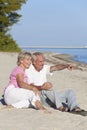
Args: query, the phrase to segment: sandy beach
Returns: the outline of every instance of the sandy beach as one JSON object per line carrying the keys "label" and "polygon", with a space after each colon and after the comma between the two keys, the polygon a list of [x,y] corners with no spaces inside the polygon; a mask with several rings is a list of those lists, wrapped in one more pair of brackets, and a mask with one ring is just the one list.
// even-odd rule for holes
{"label": "sandy beach", "polygon": [[[9,80],[9,75],[13,68],[15,67],[17,59],[18,53],[10,53],[0,52],[0,130],[87,130],[87,115],[86,117],[79,115],[72,114],[67,112],[61,112],[52,108],[46,108],[53,112],[51,114],[47,114],[40,110],[28,109],[14,109],[16,108],[8,109],[3,109],[5,105],[3,105],[2,98],[3,93],[4,89],[7,84]],[[48,81],[52,82],[53,86],[56,91],[60,91],[66,89],[72,89],[75,91],[77,98],[77,100],[81,108],[87,110],[87,64],[79,63],[81,62],[76,62],[71,59],[72,56],[60,54],[52,53],[45,53],[46,61],[47,64],[67,63],[75,65],[75,70],[70,71],[66,69],[61,71],[53,72],[55,73],[51,76],[49,77],[48,75]]]}

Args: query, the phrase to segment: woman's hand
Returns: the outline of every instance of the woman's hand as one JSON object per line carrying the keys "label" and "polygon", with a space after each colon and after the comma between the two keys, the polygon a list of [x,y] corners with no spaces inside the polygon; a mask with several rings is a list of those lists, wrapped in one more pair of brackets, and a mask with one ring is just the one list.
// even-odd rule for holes
{"label": "woman's hand", "polygon": [[34,86],[32,86],[32,91],[36,94],[34,95],[39,95],[40,93],[38,89],[39,88],[37,88]]}

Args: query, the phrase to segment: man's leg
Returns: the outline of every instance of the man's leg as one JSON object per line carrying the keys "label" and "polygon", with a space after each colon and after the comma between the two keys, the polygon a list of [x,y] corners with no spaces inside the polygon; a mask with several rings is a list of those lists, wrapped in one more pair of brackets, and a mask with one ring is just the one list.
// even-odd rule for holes
{"label": "man's leg", "polygon": [[47,106],[55,107],[55,97],[54,90],[42,90],[41,93],[41,100],[44,105]]}
{"label": "man's leg", "polygon": [[64,103],[67,104],[68,107],[70,111],[74,109],[76,107],[78,107],[78,105],[76,100],[76,96],[74,91],[70,89],[67,90],[66,90],[59,92],[60,93],[55,92],[56,106],[58,109],[61,105],[62,104]]}
{"label": "man's leg", "polygon": [[71,112],[74,108],[80,107],[79,106],[77,103],[75,92],[72,90],[66,90],[66,96],[67,104]]}
{"label": "man's leg", "polygon": [[57,92],[53,90],[46,91],[48,90],[42,90],[41,93],[42,97],[45,97],[45,100],[48,99],[52,102],[50,103],[53,103],[56,107],[57,109],[61,107],[62,105],[63,107],[63,103],[67,104],[69,109],[70,109],[70,111],[76,107],[78,107],[78,105],[76,101],[76,96],[74,91],[69,89],[70,90],[66,90],[59,92]]}

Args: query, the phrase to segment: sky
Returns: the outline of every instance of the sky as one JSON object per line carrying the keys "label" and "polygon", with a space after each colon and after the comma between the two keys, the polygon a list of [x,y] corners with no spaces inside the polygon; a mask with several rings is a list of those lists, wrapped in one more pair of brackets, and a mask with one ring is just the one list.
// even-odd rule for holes
{"label": "sky", "polygon": [[19,21],[18,23],[17,23],[11,28],[10,33],[19,46],[85,46],[83,45],[87,46],[87,0],[28,0],[22,7],[20,11],[18,11],[22,16]]}

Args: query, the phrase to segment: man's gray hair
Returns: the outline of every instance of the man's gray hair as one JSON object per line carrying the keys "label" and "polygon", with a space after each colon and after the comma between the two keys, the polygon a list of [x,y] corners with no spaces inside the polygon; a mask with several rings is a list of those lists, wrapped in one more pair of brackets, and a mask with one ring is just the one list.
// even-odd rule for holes
{"label": "man's gray hair", "polygon": [[44,53],[38,52],[34,52],[32,55],[32,61],[36,60],[37,56],[43,56],[41,57],[45,58],[43,54]]}

